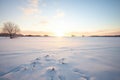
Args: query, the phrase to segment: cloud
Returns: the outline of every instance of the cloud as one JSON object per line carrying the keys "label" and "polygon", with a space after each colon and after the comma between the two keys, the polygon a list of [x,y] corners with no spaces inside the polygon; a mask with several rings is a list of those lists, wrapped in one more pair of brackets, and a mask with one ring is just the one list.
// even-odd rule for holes
{"label": "cloud", "polygon": [[33,7],[38,7],[39,0],[29,0],[29,5]]}
{"label": "cloud", "polygon": [[27,15],[31,15],[35,13],[38,13],[40,11],[36,8],[33,8],[30,7],[26,8],[22,8],[24,14]]}
{"label": "cloud", "polygon": [[23,7],[21,8],[24,14],[26,15],[30,15],[38,13],[41,13],[41,9],[40,11],[38,7],[39,3],[39,0],[28,0],[28,4],[27,7]]}
{"label": "cloud", "polygon": [[55,14],[54,18],[59,18],[64,17],[65,13],[64,12],[60,10],[56,10],[56,16]]}

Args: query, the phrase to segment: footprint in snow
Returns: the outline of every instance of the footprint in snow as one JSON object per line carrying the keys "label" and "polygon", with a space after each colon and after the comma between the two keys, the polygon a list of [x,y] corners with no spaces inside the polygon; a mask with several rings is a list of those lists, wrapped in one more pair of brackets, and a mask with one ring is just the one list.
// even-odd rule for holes
{"label": "footprint in snow", "polygon": [[51,61],[50,56],[48,55],[46,55],[45,58],[46,61]]}
{"label": "footprint in snow", "polygon": [[61,75],[58,75],[57,70],[57,69],[53,67],[49,67],[47,71],[46,70],[47,80],[65,80],[65,77]]}
{"label": "footprint in snow", "polygon": [[58,76],[60,80],[65,80],[65,76],[61,75]]}
{"label": "footprint in snow", "polygon": [[31,70],[32,69],[37,69],[41,67],[42,67],[42,63],[38,60],[36,60],[30,63]]}
{"label": "footprint in snow", "polygon": [[74,72],[80,75],[80,80],[90,80],[90,76],[91,75],[87,74],[88,73],[77,68],[76,68],[72,70],[74,71]]}
{"label": "footprint in snow", "polygon": [[40,60],[42,58],[36,58],[36,60]]}
{"label": "footprint in snow", "polygon": [[60,64],[66,64],[65,59],[66,58],[61,58],[59,61]]}
{"label": "footprint in snow", "polygon": [[58,80],[56,69],[53,67],[49,67],[47,71],[46,70],[47,80]]}

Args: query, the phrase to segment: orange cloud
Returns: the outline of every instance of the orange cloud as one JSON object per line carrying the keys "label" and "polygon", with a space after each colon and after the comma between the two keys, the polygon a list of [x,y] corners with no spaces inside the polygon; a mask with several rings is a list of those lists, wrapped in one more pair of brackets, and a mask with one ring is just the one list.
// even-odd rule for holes
{"label": "orange cloud", "polygon": [[24,14],[27,15],[31,15],[37,13],[41,13],[41,10],[38,9],[38,6],[39,0],[29,0],[28,3],[28,7],[23,7],[21,8]]}
{"label": "orange cloud", "polygon": [[40,31],[22,31],[21,33],[25,35],[48,35],[52,36],[54,34],[52,32],[48,32]]}
{"label": "orange cloud", "polygon": [[37,8],[33,8],[29,7],[30,8],[22,8],[23,11],[25,15],[31,15],[38,12],[38,9]]}
{"label": "orange cloud", "polygon": [[33,7],[38,7],[39,0],[29,0],[29,5],[31,5]]}
{"label": "orange cloud", "polygon": [[120,30],[100,30],[98,31],[94,31],[88,32],[90,31],[86,32],[70,32],[66,34],[69,36],[73,35],[80,36],[85,35],[85,36],[98,35],[120,35]]}

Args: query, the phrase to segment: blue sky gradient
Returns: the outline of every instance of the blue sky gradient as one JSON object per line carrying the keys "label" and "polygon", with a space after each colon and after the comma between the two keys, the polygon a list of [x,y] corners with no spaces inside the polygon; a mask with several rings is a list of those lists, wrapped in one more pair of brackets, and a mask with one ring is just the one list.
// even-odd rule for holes
{"label": "blue sky gradient", "polygon": [[120,26],[120,0],[0,0],[0,27],[4,26],[2,24],[7,21],[11,21],[19,25],[22,30],[25,31],[38,31],[49,32],[53,32],[53,33],[59,30],[65,33],[74,32],[74,33],[83,32],[91,32],[102,31],[106,32],[112,30],[113,30],[119,34]]}

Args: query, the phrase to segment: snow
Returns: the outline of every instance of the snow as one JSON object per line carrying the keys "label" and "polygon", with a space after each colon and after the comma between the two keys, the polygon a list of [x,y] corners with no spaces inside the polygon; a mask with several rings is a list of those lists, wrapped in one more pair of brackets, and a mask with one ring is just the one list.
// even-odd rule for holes
{"label": "snow", "polygon": [[0,40],[0,80],[120,80],[120,63],[119,65],[120,57],[120,38],[116,38],[110,37],[109,38],[105,37],[83,37],[85,38],[77,37],[67,38],[47,37],[22,37],[14,39],[4,38],[6,37],[1,37]]}

